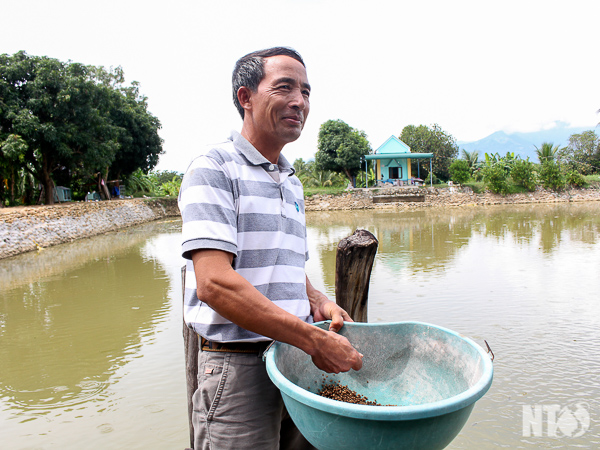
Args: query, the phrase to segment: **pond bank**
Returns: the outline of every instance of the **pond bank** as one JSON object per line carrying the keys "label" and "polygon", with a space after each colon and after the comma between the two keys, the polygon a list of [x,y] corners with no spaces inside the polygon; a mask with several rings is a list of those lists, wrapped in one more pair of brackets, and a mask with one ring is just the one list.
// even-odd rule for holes
{"label": "pond bank", "polygon": [[133,199],[92,202],[72,202],[49,206],[38,206],[7,208],[0,208],[0,259],[43,248],[105,233],[127,227],[168,217],[179,216],[176,198],[153,198],[151,199]]}
{"label": "pond bank", "polygon": [[[0,259],[35,250],[88,237],[163,218],[180,216],[176,198],[154,198],[150,199],[133,199],[96,202],[75,202],[49,206],[38,206],[7,208],[0,208]],[[437,207],[458,207],[482,205],[600,201],[600,189],[573,189],[560,192],[541,190],[531,193],[515,194],[504,196],[490,193],[476,194],[469,188],[454,187],[444,188],[422,188],[391,187],[372,189],[355,189],[339,195],[313,195],[305,199],[306,211],[373,209],[403,209]],[[375,203],[374,198],[385,201],[381,203]]]}
{"label": "pond bank", "polygon": [[[600,201],[600,189],[573,189],[557,192],[540,189],[530,193],[514,194],[504,196],[490,193],[475,194],[470,188],[452,187],[442,189],[429,187],[425,188],[389,187],[391,188],[367,189],[355,189],[339,195],[314,195],[305,199],[306,211],[341,210],[370,209],[400,209],[438,207],[445,207],[510,204]],[[420,197],[418,201],[414,201],[416,197]],[[375,202],[383,199],[382,203]]]}

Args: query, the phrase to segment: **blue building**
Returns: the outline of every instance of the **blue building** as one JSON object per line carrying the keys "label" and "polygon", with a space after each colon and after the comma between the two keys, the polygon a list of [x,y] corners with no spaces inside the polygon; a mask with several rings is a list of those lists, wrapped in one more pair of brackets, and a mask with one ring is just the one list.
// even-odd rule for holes
{"label": "blue building", "polygon": [[430,159],[430,173],[432,169],[432,163],[433,153],[411,153],[410,147],[399,139],[392,135],[371,155],[365,155],[365,161],[376,160],[376,166],[375,172],[378,183],[391,183],[395,185],[412,185],[421,183],[419,172],[416,177],[411,172],[411,159]]}

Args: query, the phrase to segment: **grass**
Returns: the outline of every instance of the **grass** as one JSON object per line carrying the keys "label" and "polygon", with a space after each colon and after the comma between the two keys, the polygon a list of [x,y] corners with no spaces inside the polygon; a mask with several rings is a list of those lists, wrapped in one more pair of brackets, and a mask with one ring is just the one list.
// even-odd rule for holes
{"label": "grass", "polygon": [[596,174],[594,175],[590,175],[584,176],[586,182],[588,186],[586,187],[595,188],[600,188],[600,174]]}
{"label": "grass", "polygon": [[346,190],[346,186],[338,186],[340,187],[332,186],[328,186],[326,187],[304,187],[304,193],[305,197],[310,197],[314,195],[338,195],[344,193]]}

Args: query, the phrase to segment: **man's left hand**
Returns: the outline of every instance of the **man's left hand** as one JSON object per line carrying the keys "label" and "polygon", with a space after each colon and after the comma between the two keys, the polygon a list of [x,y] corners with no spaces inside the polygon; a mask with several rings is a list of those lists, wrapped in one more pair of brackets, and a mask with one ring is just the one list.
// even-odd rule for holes
{"label": "man's left hand", "polygon": [[315,289],[306,277],[307,288],[307,292],[309,299],[314,320],[317,322],[327,320],[332,320],[328,330],[337,332],[342,328],[344,321],[353,322],[353,321],[347,312],[334,302],[328,299],[326,295]]}

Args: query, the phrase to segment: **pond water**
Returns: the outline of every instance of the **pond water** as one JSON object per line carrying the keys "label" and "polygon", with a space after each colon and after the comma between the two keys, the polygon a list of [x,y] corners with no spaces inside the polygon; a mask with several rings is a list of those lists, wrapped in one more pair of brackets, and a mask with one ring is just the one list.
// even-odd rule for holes
{"label": "pond water", "polygon": [[[456,330],[484,347],[487,340],[494,353],[494,382],[489,392],[478,401],[468,423],[449,449],[534,448],[599,448],[600,442],[600,279],[600,203],[504,206],[405,211],[348,211],[308,213],[311,258],[306,269],[314,285],[333,297],[336,243],[359,228],[370,230],[380,242],[372,274],[368,312],[370,322],[422,321]],[[0,446],[13,449],[114,448],[164,449],[186,447],[188,438],[181,328],[180,221],[157,222],[0,261]]]}

